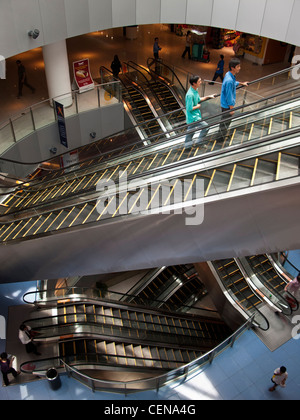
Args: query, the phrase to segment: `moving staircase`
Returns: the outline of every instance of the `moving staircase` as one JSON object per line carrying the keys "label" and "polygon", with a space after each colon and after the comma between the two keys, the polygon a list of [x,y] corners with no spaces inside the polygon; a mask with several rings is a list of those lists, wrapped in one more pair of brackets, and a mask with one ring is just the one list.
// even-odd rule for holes
{"label": "moving staircase", "polygon": [[[34,330],[39,332],[38,341],[59,343],[59,353],[58,360],[61,359],[72,365],[96,365],[101,369],[112,369],[119,368],[131,371],[142,371],[159,372],[177,368],[193,360],[214,347],[230,335],[231,331],[221,320],[193,315],[173,313],[169,311],[153,309],[125,303],[115,302],[105,299],[91,301],[90,297],[85,301],[79,301],[77,295],[73,293],[65,296],[65,299],[59,299],[53,316],[34,318],[26,321]],[[39,361],[35,360],[34,364],[30,362],[24,363],[23,371],[39,371]],[[41,365],[45,371],[46,360],[42,360]],[[49,360],[49,368],[54,361]]]}
{"label": "moving staircase", "polygon": [[[7,198],[2,201],[1,212],[5,214],[16,213],[25,209],[37,208],[37,206],[62,200],[82,194],[88,194],[95,191],[97,183],[103,179],[114,182],[119,181],[119,173],[124,170],[128,178],[142,176],[147,176],[148,173],[152,174],[154,170],[160,170],[179,163],[184,163],[187,159],[201,157],[205,154],[236,145],[242,145],[248,142],[264,138],[281,133],[285,134],[289,131],[297,130],[300,123],[300,106],[297,100],[292,100],[286,105],[271,107],[270,111],[257,111],[245,117],[238,117],[233,121],[225,139],[221,143],[216,133],[209,135],[205,143],[197,144],[190,149],[186,149],[180,140],[161,143],[160,147],[154,146],[147,147],[134,152],[131,145],[127,154],[123,148],[118,152],[122,155],[113,156],[101,155],[83,162],[73,170],[65,173],[61,170],[50,172],[48,176],[43,176],[41,180],[35,179],[16,188]],[[260,178],[260,172],[268,174],[268,164],[272,173],[276,164],[276,155],[273,159],[259,158],[254,162],[256,179]],[[289,169],[294,165],[294,171],[296,175],[297,161],[297,152],[295,155],[283,152],[280,157],[281,174],[284,166]],[[235,180],[239,179],[240,172],[242,179],[247,170],[251,172],[251,165],[237,165],[233,171],[237,171]],[[212,183],[217,182],[215,176],[213,175]]]}
{"label": "moving staircase", "polygon": [[238,259],[234,258],[223,260],[212,261],[209,264],[217,280],[219,280],[226,296],[231,302],[246,318],[254,315],[254,321],[261,329],[266,330],[270,327],[268,320],[261,310],[263,305],[267,305],[275,312],[281,313],[285,315],[290,315],[299,308],[299,304],[294,297],[284,290],[289,280],[283,276],[277,268],[279,263],[266,254],[261,254]]}

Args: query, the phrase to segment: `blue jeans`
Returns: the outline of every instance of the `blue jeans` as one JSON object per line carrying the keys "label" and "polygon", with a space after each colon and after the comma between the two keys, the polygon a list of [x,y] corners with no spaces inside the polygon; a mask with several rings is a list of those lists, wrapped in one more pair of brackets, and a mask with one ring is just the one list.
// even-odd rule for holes
{"label": "blue jeans", "polygon": [[189,128],[188,129],[187,134],[185,140],[185,146],[189,146],[192,144],[193,140],[193,136],[195,132],[195,131],[200,130],[199,136],[197,142],[200,142],[207,134],[209,130],[209,128],[207,128],[208,124],[204,121],[200,121],[197,123],[193,123],[193,125]]}

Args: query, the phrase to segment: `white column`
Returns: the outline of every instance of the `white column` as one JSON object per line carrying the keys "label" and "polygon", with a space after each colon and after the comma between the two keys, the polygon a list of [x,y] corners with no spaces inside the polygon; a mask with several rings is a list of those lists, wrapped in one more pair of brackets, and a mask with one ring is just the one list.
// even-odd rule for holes
{"label": "white column", "polygon": [[67,41],[63,40],[61,41],[43,46],[43,53],[49,98],[54,98],[65,106],[69,106],[72,105],[71,85],[68,58],[67,51],[66,42]]}

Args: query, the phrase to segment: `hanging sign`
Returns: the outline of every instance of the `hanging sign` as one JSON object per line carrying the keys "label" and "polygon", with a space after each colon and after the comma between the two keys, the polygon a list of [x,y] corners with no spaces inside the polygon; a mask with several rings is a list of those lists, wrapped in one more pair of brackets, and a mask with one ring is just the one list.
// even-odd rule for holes
{"label": "hanging sign", "polygon": [[73,64],[74,77],[80,93],[94,88],[94,82],[90,74],[89,61],[88,59],[83,59],[83,60],[75,62]]}
{"label": "hanging sign", "polygon": [[54,105],[57,118],[59,133],[60,139],[60,143],[67,148],[68,148],[67,136],[66,131],[65,119],[64,114],[64,106],[61,104],[55,101],[54,100]]}

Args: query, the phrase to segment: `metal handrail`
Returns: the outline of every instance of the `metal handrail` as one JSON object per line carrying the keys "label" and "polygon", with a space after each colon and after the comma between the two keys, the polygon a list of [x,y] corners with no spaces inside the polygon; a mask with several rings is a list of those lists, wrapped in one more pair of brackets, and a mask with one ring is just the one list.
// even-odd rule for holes
{"label": "metal handrail", "polygon": [[[72,373],[91,384],[91,386],[87,385],[94,392],[97,388],[97,383],[106,386],[110,389],[114,390],[113,385],[117,386],[119,393],[137,392],[143,390],[156,389],[158,393],[160,388],[171,381],[177,380],[183,378],[183,382],[185,381],[190,373],[199,368],[213,362],[214,358],[218,356],[225,348],[233,346],[237,338],[247,330],[251,329],[253,324],[253,316],[251,316],[238,330],[216,347],[193,361],[183,366],[173,370],[165,374],[156,377],[126,382],[118,381],[111,381],[96,379],[82,373],[77,369],[60,359],[60,361],[64,366],[67,374],[72,376]],[[126,388],[129,384],[137,386],[134,390]],[[98,388],[103,390],[103,386]]]}

